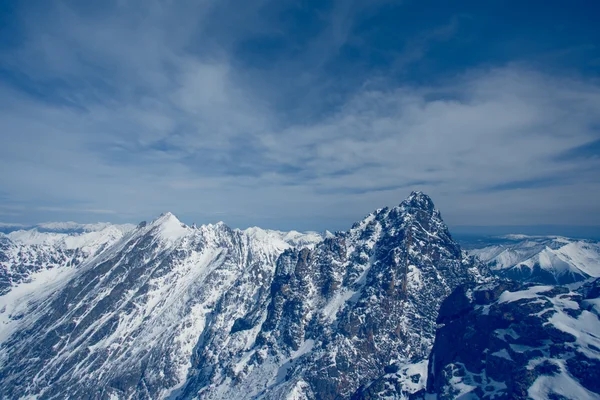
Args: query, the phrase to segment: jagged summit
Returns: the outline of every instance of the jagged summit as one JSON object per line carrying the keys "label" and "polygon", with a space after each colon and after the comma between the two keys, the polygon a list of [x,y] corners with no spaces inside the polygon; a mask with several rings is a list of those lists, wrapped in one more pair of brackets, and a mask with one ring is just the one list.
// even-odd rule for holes
{"label": "jagged summit", "polygon": [[[410,219],[409,216],[413,216],[422,217],[429,219],[433,218],[443,224],[440,212],[436,209],[432,200],[428,195],[420,191],[412,191],[410,195],[397,206],[393,207],[387,207],[379,208],[365,216],[362,220],[358,221],[353,224],[351,229],[355,229],[366,223],[368,223],[374,219],[379,220],[383,218],[391,218],[395,220],[397,224],[405,224]],[[417,214],[424,214],[420,216]]]}
{"label": "jagged summit", "polygon": [[420,191],[413,191],[400,205],[406,208],[415,208],[424,210],[429,212],[433,212],[435,210],[435,206],[431,198],[426,194]]}
{"label": "jagged summit", "polygon": [[189,227],[180,221],[175,215],[170,212],[165,212],[150,223],[149,228],[152,232],[157,232],[162,239],[172,242],[176,241],[190,234],[193,230],[193,228]]}

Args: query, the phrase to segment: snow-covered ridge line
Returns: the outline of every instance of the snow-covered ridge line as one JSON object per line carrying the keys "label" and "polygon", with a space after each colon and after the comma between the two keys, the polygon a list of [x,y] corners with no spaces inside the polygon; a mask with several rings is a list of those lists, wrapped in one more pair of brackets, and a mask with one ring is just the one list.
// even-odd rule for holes
{"label": "snow-covered ridge line", "polygon": [[559,235],[532,235],[513,233],[515,234],[508,234],[504,235],[494,236],[494,238],[510,240],[515,240],[536,239],[561,239],[570,240],[568,237]]}
{"label": "snow-covered ridge line", "polygon": [[600,276],[600,243],[593,240],[575,239],[559,236],[542,236],[506,235],[502,237],[507,242],[484,244],[479,248],[469,250],[469,253],[477,257],[488,265],[492,270],[501,275],[518,280],[550,284],[567,284],[587,279]]}
{"label": "snow-covered ridge line", "polygon": [[92,230],[80,232],[47,232],[41,231],[36,228],[25,230],[18,230],[3,235],[15,243],[26,245],[60,245],[69,248],[77,248],[85,245],[91,241],[98,241],[107,236],[121,236],[133,230],[136,226],[131,224],[117,225],[111,225],[109,224],[97,230]]}
{"label": "snow-covered ridge line", "polygon": [[262,239],[270,238],[283,241],[293,247],[312,247],[326,238],[335,236],[328,231],[321,233],[313,231],[299,232],[294,230],[286,231],[263,229],[255,226],[241,230],[240,228],[235,230],[254,238],[264,238]]}
{"label": "snow-covered ridge line", "polygon": [[[141,224],[115,224],[107,222],[102,222],[85,224],[71,221],[61,222],[49,222],[29,225],[25,224],[0,222],[0,236],[4,235],[13,240],[25,242],[27,237],[36,238],[31,244],[38,244],[36,242],[69,236],[102,231],[108,228],[115,228],[125,233],[132,231],[141,225],[158,225],[166,223],[175,227],[179,225],[193,229],[202,229],[202,227],[227,226],[222,220],[214,224],[188,225],[182,222],[171,212],[164,212],[147,224],[144,220]],[[256,237],[260,236],[280,239],[293,246],[313,245],[329,237],[333,238],[334,234],[328,231],[320,232],[312,231],[300,232],[295,230],[285,231],[270,229],[265,229],[255,226],[243,229],[235,228],[234,230],[247,235]],[[66,236],[57,236],[51,234],[64,235]]]}
{"label": "snow-covered ridge line", "polygon": [[[228,230],[242,237],[249,243],[260,243],[260,246],[267,246],[277,254],[291,247],[312,247],[323,240],[324,235],[314,232],[301,233],[296,231],[287,232],[263,229],[255,227],[244,230],[230,228],[222,222],[197,226],[189,226],[181,222],[176,216],[167,211],[148,223],[144,221],[137,225],[101,223],[95,224],[78,224],[73,222],[41,224],[31,229],[19,229],[6,234],[0,233],[2,248],[0,248],[0,295],[21,282],[27,283],[39,276],[40,280],[37,284],[43,286],[48,274],[35,274],[42,270],[59,268],[64,266],[73,267],[93,258],[100,260],[110,256],[114,252],[109,250],[113,247],[117,250],[122,249],[125,244],[133,238],[138,238],[152,231],[168,246],[174,245],[185,239],[189,241],[200,235],[207,240],[218,240],[219,230]],[[41,227],[50,228],[59,230],[75,228],[84,228],[86,230],[53,232],[42,231]]]}
{"label": "snow-covered ridge line", "polygon": [[[260,228],[232,229],[223,223],[186,226],[170,212],[123,232],[111,225],[93,233],[43,233],[38,229],[0,237],[1,265],[8,274],[0,308],[0,376],[12,375],[10,383],[0,385],[0,397],[38,396],[46,398],[81,398],[93,388],[105,388],[101,398],[129,398],[142,386],[149,392],[146,398],[253,398],[269,387],[268,399],[282,399],[296,388],[314,392],[316,398],[323,398],[322,388],[315,386],[318,371],[329,361],[343,355],[349,364],[363,363],[362,368],[374,368],[368,377],[345,371],[351,382],[340,387],[349,396],[365,379],[379,376],[389,359],[408,358],[415,350],[424,355],[432,340],[434,303],[460,282],[472,280],[468,265],[429,198],[416,192],[398,206],[379,210],[346,232],[328,233],[265,230]],[[367,331],[353,332],[351,328],[371,314],[375,319],[377,352],[369,352],[371,340]],[[413,319],[417,325],[412,329],[412,316],[418,310],[429,319]],[[441,260],[447,269],[437,271],[433,259]],[[354,341],[362,343],[362,353],[354,353]],[[101,240],[111,231],[116,234],[103,245]],[[410,252],[405,249],[407,231],[411,242]],[[399,334],[390,339],[389,330],[399,330]],[[20,386],[20,379],[31,383],[27,388]],[[284,379],[287,372],[295,374],[291,381]],[[398,347],[399,341],[406,341],[406,350]],[[21,235],[21,244],[9,239]]]}
{"label": "snow-covered ridge line", "polygon": [[43,233],[77,233],[94,232],[99,231],[111,226],[122,227],[122,229],[129,230],[135,228],[136,224],[115,224],[107,222],[101,222],[85,224],[71,221],[65,222],[50,222],[35,224],[7,223],[0,222],[0,231],[7,234],[15,231],[24,230],[36,230]]}

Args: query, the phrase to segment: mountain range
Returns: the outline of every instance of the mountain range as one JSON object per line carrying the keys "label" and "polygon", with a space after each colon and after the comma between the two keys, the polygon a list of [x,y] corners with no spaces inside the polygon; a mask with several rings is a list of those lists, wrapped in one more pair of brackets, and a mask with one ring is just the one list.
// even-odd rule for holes
{"label": "mountain range", "polygon": [[[139,225],[41,226],[0,235],[0,397],[51,399],[363,399],[386,398],[512,398],[560,396],[568,398],[595,398],[600,392],[596,386],[600,353],[598,314],[599,282],[591,280],[596,267],[577,258],[579,274],[571,274],[575,287],[533,286],[534,274],[509,276],[521,281],[507,280],[510,262],[499,266],[500,249],[461,250],[429,196],[415,191],[396,207],[377,209],[345,231],[325,234],[274,231],[257,228],[233,229],[222,223],[189,227],[169,213]],[[500,367],[531,371],[525,380],[514,374],[497,374],[498,356],[513,362]],[[516,262],[522,264],[551,246],[541,246]],[[524,340],[528,331],[537,333],[537,342]],[[573,392],[564,389],[565,382],[572,386]]]}
{"label": "mountain range", "polygon": [[600,243],[592,240],[574,239],[557,236],[506,235],[501,237],[494,238],[493,243],[479,248],[469,250],[469,252],[487,264],[494,273],[509,278],[527,282],[535,282],[549,284],[568,284],[600,276]]}

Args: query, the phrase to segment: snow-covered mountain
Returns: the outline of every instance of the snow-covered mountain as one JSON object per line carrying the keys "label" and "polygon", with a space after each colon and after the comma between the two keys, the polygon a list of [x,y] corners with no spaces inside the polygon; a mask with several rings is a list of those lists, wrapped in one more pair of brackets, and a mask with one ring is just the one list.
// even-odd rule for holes
{"label": "snow-covered mountain", "polygon": [[0,232],[4,233],[8,233],[20,230],[35,230],[39,232],[70,233],[78,233],[99,231],[107,227],[112,226],[120,227],[127,230],[132,229],[136,225],[126,224],[117,225],[105,222],[86,224],[69,221],[67,222],[48,222],[31,225],[7,223],[0,223]]}
{"label": "snow-covered mountain", "polygon": [[253,227],[243,230],[242,232],[250,237],[265,241],[282,241],[293,247],[299,247],[297,248],[307,247],[311,248],[325,239],[323,238],[333,237],[333,234],[327,231],[321,234],[321,233],[311,231],[307,232],[290,231],[286,232],[277,230],[262,229],[257,227]]}
{"label": "snow-covered mountain", "polygon": [[50,232],[42,232],[36,228],[25,230],[17,230],[7,234],[0,233],[0,294],[5,294],[12,286],[30,281],[33,274],[38,273],[35,277],[39,284],[59,273],[65,268],[74,268],[89,259],[99,254],[122,238],[136,226],[128,224],[124,225],[96,224],[98,225],[88,225],[86,230],[79,232],[64,233]]}
{"label": "snow-covered mountain", "polygon": [[81,399],[362,399],[423,397],[427,388],[442,395],[449,383],[433,383],[431,371],[449,357],[431,359],[430,354],[443,340],[443,325],[436,325],[440,306],[445,316],[467,304],[447,295],[484,283],[491,286],[498,284],[485,265],[459,248],[428,195],[415,191],[397,207],[376,210],[344,232],[318,234],[265,230],[258,228],[232,229],[223,223],[188,227],[169,212],[148,223],[125,227],[109,225],[79,232],[41,232],[39,228],[0,236],[0,268],[5,283],[0,294],[0,398]]}
{"label": "snow-covered mountain", "polygon": [[499,238],[501,242],[468,251],[478,257],[489,266],[492,271],[504,277],[529,282],[534,282],[550,284],[566,284],[584,280],[593,277],[600,277],[600,243],[594,241],[552,236],[509,235]]}
{"label": "snow-covered mountain", "polygon": [[388,365],[427,356],[435,333],[435,319],[440,301],[458,285],[483,279],[480,269],[453,240],[430,199],[422,193],[414,193],[397,207],[378,210],[346,231],[331,235],[288,233],[251,228],[246,230],[231,229],[222,223],[195,227],[186,226],[169,213],[129,230],[123,230],[112,240],[84,240],[86,233],[42,240],[36,232],[3,235],[2,270],[12,270],[19,253],[15,246],[41,246],[84,254],[74,262],[71,253],[49,265],[46,259],[36,259],[27,278],[12,281],[9,290],[0,299],[0,397],[36,396],[40,398],[205,398],[209,399],[240,398],[327,398],[349,397],[358,387],[381,375]]}
{"label": "snow-covered mountain", "polygon": [[[220,299],[238,293],[235,297],[235,308],[228,310],[230,319],[244,312],[244,302],[252,303],[268,292],[276,261],[281,252],[292,246],[312,246],[323,239],[317,234],[287,233],[257,229],[233,230],[221,223],[194,228],[186,226],[168,212],[151,223],[137,226],[99,226],[82,233],[41,232],[37,229],[16,231],[0,237],[0,270],[5,283],[0,302],[0,370],[2,398],[18,397],[23,389],[22,382],[35,378],[35,384],[28,383],[27,392],[43,397],[86,398],[100,386],[107,389],[91,397],[106,398],[139,392],[141,383],[148,387],[145,398],[163,398],[185,381],[190,365],[192,352]],[[101,363],[103,367],[100,375],[93,372]],[[16,366],[21,371],[18,375],[11,372]],[[131,386],[132,373],[137,383]]]}
{"label": "snow-covered mountain", "polygon": [[223,399],[284,398],[313,399],[349,398],[360,386],[378,377],[389,365],[427,356],[433,341],[438,305],[459,284],[484,280],[482,273],[453,240],[430,198],[421,193],[414,193],[397,207],[380,209],[370,214],[347,231],[325,240],[311,249],[288,249],[279,258],[267,296],[235,320],[218,320],[202,342],[213,343],[217,339],[221,349],[233,340],[245,343],[245,347],[219,352],[209,346],[199,346],[195,355],[195,365],[182,393],[182,398]]}

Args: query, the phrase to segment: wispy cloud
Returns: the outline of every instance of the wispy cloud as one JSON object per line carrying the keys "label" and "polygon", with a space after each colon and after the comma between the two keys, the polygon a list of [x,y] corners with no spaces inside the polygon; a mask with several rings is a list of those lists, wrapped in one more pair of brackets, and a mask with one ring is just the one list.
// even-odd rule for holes
{"label": "wispy cloud", "polygon": [[255,0],[244,5],[252,17],[241,21],[225,2],[191,2],[173,8],[158,0],[138,4],[120,3],[99,11],[60,2],[40,10],[25,8],[17,16],[27,37],[0,57],[6,79],[0,87],[0,124],[4,130],[0,155],[1,183],[11,195],[1,200],[6,206],[22,204],[34,219],[46,214],[81,215],[113,214],[114,218],[143,219],[168,209],[189,218],[211,220],[222,213],[233,218],[232,225],[260,225],[259,216],[277,227],[322,228],[357,218],[372,208],[397,203],[414,187],[431,192],[451,222],[469,223],[600,223],[600,210],[593,200],[600,194],[599,160],[595,153],[600,123],[600,84],[589,78],[542,72],[524,62],[472,68],[429,84],[398,79],[403,68],[427,56],[430,47],[450,39],[458,32],[462,17],[448,17],[440,26],[409,39],[385,74],[360,66],[352,78],[335,75],[338,54],[367,45],[354,32],[358,17],[375,5],[343,3],[319,11],[314,31],[287,32],[284,56],[266,58],[268,66],[248,57],[260,57],[265,38],[275,38],[283,28],[259,10],[278,9],[274,4]]}

